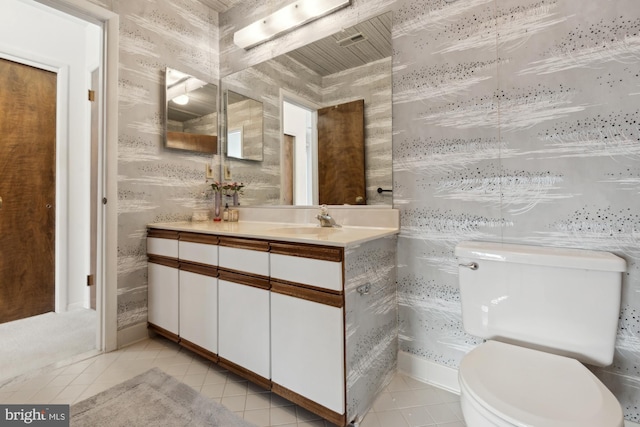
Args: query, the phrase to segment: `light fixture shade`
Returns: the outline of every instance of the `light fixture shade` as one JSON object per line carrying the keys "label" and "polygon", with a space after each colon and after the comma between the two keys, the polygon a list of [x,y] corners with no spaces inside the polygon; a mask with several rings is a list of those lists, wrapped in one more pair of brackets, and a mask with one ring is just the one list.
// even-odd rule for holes
{"label": "light fixture shade", "polygon": [[188,104],[189,100],[189,97],[185,94],[181,95],[180,95],[172,99],[171,101],[179,105],[184,105]]}
{"label": "light fixture shade", "polygon": [[304,24],[329,14],[337,10],[350,4],[352,0],[299,0],[280,9],[272,14],[249,25],[234,33],[234,43],[238,46],[244,49],[248,49],[294,29]]}

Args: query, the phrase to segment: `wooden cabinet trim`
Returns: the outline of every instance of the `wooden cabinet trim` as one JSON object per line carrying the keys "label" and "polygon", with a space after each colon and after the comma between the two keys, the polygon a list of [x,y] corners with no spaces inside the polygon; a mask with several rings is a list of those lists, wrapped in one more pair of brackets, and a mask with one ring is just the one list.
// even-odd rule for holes
{"label": "wooden cabinet trim", "polygon": [[342,247],[320,246],[313,244],[287,243],[286,242],[270,242],[270,252],[276,254],[301,257],[336,262],[343,262],[344,258],[344,250]]}
{"label": "wooden cabinet trim", "polygon": [[271,291],[277,293],[314,302],[339,308],[344,308],[344,296],[341,294],[336,294],[309,288],[271,279],[270,285],[271,283]]}
{"label": "wooden cabinet trim", "polygon": [[218,364],[222,367],[242,377],[267,390],[271,390],[272,383],[270,379],[265,378],[249,370],[226,359],[219,357],[218,360]]}
{"label": "wooden cabinet trim", "polygon": [[180,338],[179,344],[184,347],[193,352],[215,363],[217,363],[219,359],[217,354],[214,353],[187,340]]}
{"label": "wooden cabinet trim", "polygon": [[339,414],[305,397],[280,385],[276,383],[272,383],[271,391],[276,394],[300,406],[338,426],[347,426],[346,414]]}
{"label": "wooden cabinet trim", "polygon": [[180,241],[205,244],[218,245],[219,237],[215,235],[201,233],[185,232],[180,232],[179,237]]}
{"label": "wooden cabinet trim", "polygon": [[156,264],[162,265],[173,268],[179,268],[179,261],[175,258],[168,257],[159,255],[149,254],[148,255],[148,262]]}
{"label": "wooden cabinet trim", "polygon": [[295,282],[293,282],[278,278],[269,278],[272,283],[276,282],[281,284],[290,286],[298,288],[303,288],[322,293],[332,294],[333,295],[339,295],[339,296],[343,295],[343,290],[337,290],[321,287],[306,284]]}
{"label": "wooden cabinet trim", "polygon": [[151,228],[149,228],[147,233],[147,237],[158,238],[162,238],[166,239],[177,240],[179,237],[179,231],[161,229]]}
{"label": "wooden cabinet trim", "polygon": [[251,239],[241,238],[235,238],[231,237],[221,236],[219,239],[219,246],[231,247],[241,249],[245,249],[264,252],[269,252],[269,241]]}
{"label": "wooden cabinet trim", "polygon": [[223,280],[235,283],[254,287],[262,289],[269,290],[270,288],[270,282],[269,277],[263,276],[242,274],[242,272],[238,272],[233,270],[224,269],[220,268],[218,271],[219,275],[218,274],[219,280]]}
{"label": "wooden cabinet trim", "polygon": [[208,276],[213,277],[218,277],[218,270],[216,266],[209,265],[190,262],[180,261],[179,264],[179,269],[182,270],[194,273]]}
{"label": "wooden cabinet trim", "polygon": [[160,335],[176,343],[178,343],[180,339],[178,335],[171,332],[163,328],[158,326],[151,323],[148,323],[147,327],[151,330]]}

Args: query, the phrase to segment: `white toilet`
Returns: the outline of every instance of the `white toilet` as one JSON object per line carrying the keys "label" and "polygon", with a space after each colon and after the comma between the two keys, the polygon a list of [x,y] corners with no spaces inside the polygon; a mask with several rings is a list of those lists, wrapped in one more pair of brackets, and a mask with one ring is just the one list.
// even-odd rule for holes
{"label": "white toilet", "polygon": [[621,273],[626,270],[626,262],[612,253],[483,242],[462,242],[454,249],[459,262],[459,278],[464,329],[470,334],[488,340],[467,354],[460,363],[459,372],[462,411],[468,427],[500,426],[565,427],[623,427],[623,414],[619,403],[613,395],[581,362],[596,366],[606,366],[612,363],[620,308],[621,286]]}

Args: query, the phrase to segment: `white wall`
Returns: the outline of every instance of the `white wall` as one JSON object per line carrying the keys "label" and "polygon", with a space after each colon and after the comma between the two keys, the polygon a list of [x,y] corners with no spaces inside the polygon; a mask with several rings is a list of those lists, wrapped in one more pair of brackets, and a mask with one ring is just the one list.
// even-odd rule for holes
{"label": "white wall", "polygon": [[90,68],[98,63],[101,33],[98,27],[30,0],[3,0],[0,4],[0,56],[11,60],[29,63],[58,73],[58,128],[56,161],[57,165],[56,238],[56,281],[58,285],[56,293],[56,311],[64,311],[69,308],[87,306],[86,276],[89,272],[89,191],[90,127],[88,111],[87,91],[90,85],[88,79]]}

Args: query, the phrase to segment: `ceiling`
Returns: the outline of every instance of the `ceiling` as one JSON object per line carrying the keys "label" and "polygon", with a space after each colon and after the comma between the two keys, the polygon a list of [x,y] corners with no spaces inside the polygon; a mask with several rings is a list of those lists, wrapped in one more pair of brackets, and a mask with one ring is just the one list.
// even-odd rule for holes
{"label": "ceiling", "polygon": [[242,2],[244,0],[200,0],[200,2],[208,6],[218,13],[223,13]]}
{"label": "ceiling", "polygon": [[320,75],[325,76],[370,63],[391,56],[391,13],[386,13],[366,21],[288,53],[287,55],[311,69]]}
{"label": "ceiling", "polygon": [[[325,76],[373,62],[391,56],[391,12],[385,14],[341,31],[335,34],[300,48],[287,54],[292,58],[303,64],[320,75]],[[246,0],[199,0],[219,13],[225,12]]]}

